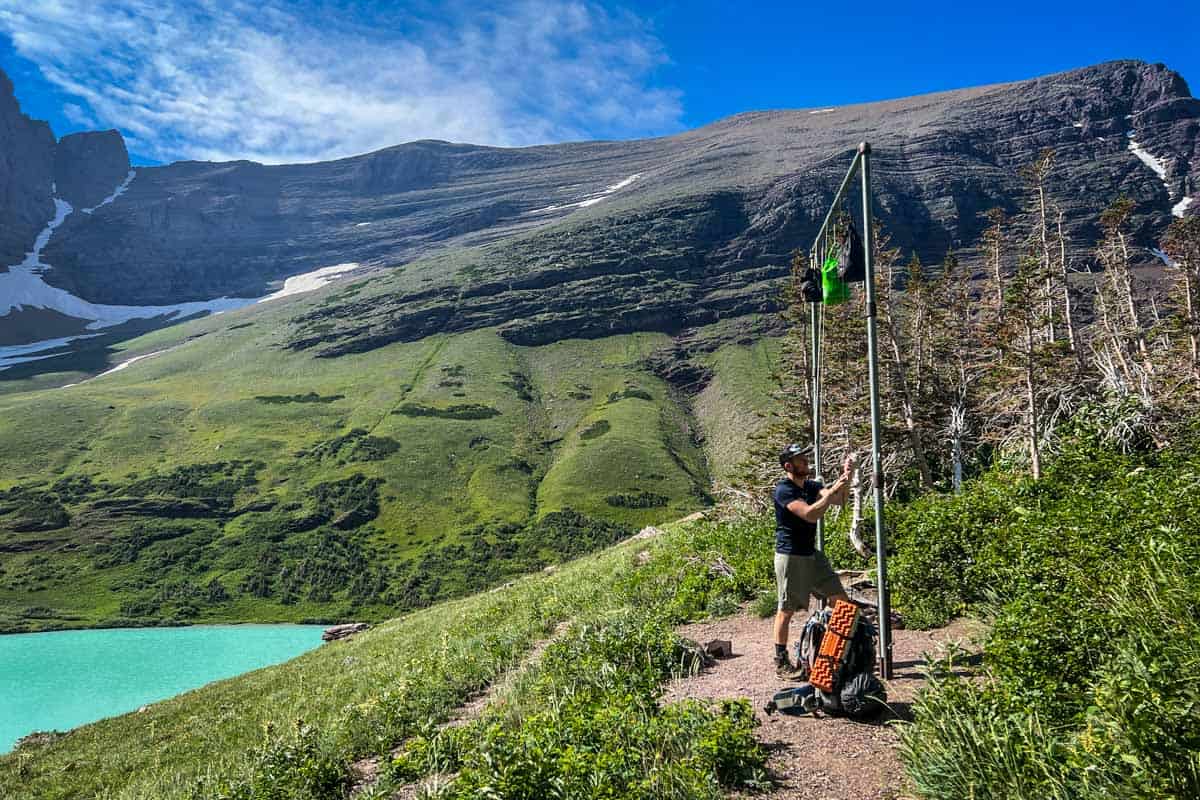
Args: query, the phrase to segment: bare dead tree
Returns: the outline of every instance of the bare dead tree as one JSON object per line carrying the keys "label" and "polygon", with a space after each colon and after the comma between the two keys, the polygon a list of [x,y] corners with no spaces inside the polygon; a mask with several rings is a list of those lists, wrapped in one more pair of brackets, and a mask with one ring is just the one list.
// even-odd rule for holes
{"label": "bare dead tree", "polygon": [[993,307],[993,313],[996,319],[1002,318],[1004,302],[1003,298],[1004,290],[1003,263],[1002,255],[1004,251],[1006,216],[1001,208],[992,208],[985,214],[991,224],[984,232],[983,237],[989,268],[990,281],[992,285]]}
{"label": "bare dead tree", "polygon": [[1154,373],[1145,334],[1145,327],[1139,315],[1132,276],[1129,243],[1125,227],[1134,207],[1133,201],[1122,196],[1101,214],[1100,220],[1105,236],[1099,250],[1099,257],[1107,272],[1112,293],[1125,318],[1122,328],[1125,337],[1132,339],[1145,370],[1149,375]]}
{"label": "bare dead tree", "polygon": [[1034,221],[1032,226],[1033,246],[1037,253],[1039,266],[1038,276],[1045,284],[1042,302],[1046,305],[1043,317],[1044,331],[1047,342],[1055,340],[1054,316],[1054,286],[1055,274],[1051,267],[1052,260],[1049,229],[1046,184],[1048,177],[1052,172],[1055,156],[1053,149],[1047,148],[1042,150],[1034,162],[1022,168],[1020,172],[1033,196],[1033,213]]}
{"label": "bare dead tree", "polygon": [[1064,323],[1066,327],[1068,341],[1071,352],[1078,354],[1080,350],[1078,344],[1073,309],[1071,289],[1069,281],[1067,251],[1067,240],[1063,229],[1064,213],[1061,207],[1055,202],[1054,207],[1056,223],[1056,240],[1058,247],[1058,273],[1062,291]]}
{"label": "bare dead tree", "polygon": [[933,488],[934,481],[922,438],[922,426],[918,424],[919,383],[923,358],[923,343],[929,314],[920,259],[914,259],[909,268],[909,280],[903,303],[898,299],[895,289],[895,259],[888,259],[880,271],[881,280],[876,292],[880,302],[881,319],[888,344],[891,373],[908,442],[923,488]]}
{"label": "bare dead tree", "polygon": [[1178,218],[1168,227],[1162,241],[1162,249],[1178,270],[1179,280],[1179,292],[1182,296],[1182,305],[1184,313],[1183,326],[1187,335],[1188,345],[1187,369],[1193,381],[1200,385],[1200,348],[1198,344],[1198,333],[1200,326],[1197,313],[1200,308],[1200,216]]}

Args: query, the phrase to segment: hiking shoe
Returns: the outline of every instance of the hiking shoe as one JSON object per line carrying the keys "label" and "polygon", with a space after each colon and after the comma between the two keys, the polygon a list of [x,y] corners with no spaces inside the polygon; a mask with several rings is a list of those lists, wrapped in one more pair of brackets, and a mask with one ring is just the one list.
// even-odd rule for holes
{"label": "hiking shoe", "polygon": [[804,681],[807,677],[807,672],[802,665],[793,665],[789,659],[785,657],[784,658],[775,660],[776,674],[780,679],[788,681]]}

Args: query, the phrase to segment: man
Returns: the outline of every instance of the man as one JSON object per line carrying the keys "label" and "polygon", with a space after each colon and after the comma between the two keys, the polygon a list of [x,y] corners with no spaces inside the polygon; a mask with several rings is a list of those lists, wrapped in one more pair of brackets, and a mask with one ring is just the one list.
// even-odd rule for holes
{"label": "man", "polygon": [[842,475],[828,488],[808,478],[810,473],[809,458],[812,447],[791,444],[780,453],[779,461],[787,476],[778,483],[774,491],[774,504],[776,523],[775,569],[778,593],[778,608],[774,623],[775,663],[778,675],[786,679],[804,679],[804,673],[790,662],[787,652],[788,634],[791,620],[796,611],[808,608],[810,595],[815,594],[830,603],[839,599],[848,599],[837,576],[823,553],[816,549],[816,523],[832,505],[840,505],[845,502],[850,475],[850,461],[844,463]]}

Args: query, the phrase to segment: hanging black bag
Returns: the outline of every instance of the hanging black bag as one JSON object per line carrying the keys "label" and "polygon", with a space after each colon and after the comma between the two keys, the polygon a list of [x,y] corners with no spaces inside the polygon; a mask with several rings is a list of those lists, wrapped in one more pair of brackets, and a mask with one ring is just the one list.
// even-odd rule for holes
{"label": "hanging black bag", "polygon": [[841,239],[838,255],[838,276],[845,283],[865,282],[865,251],[863,243],[852,223],[847,223]]}
{"label": "hanging black bag", "polygon": [[805,302],[814,303],[821,303],[823,299],[822,277],[820,272],[813,268],[809,268],[804,271],[800,284],[800,288],[802,296]]}

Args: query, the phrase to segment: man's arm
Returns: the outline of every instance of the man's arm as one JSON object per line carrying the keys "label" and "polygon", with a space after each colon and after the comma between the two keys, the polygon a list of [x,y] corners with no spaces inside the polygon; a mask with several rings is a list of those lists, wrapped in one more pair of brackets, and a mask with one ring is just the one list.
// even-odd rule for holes
{"label": "man's arm", "polygon": [[786,507],[793,514],[809,522],[814,523],[821,519],[829,506],[834,503],[844,487],[848,479],[842,475],[829,487],[823,488],[817,500],[810,504],[801,499],[797,499],[788,503]]}
{"label": "man's arm", "polygon": [[828,487],[821,490],[821,496],[829,495],[829,505],[840,506],[845,504],[848,494],[848,485],[843,483],[840,488]]}

